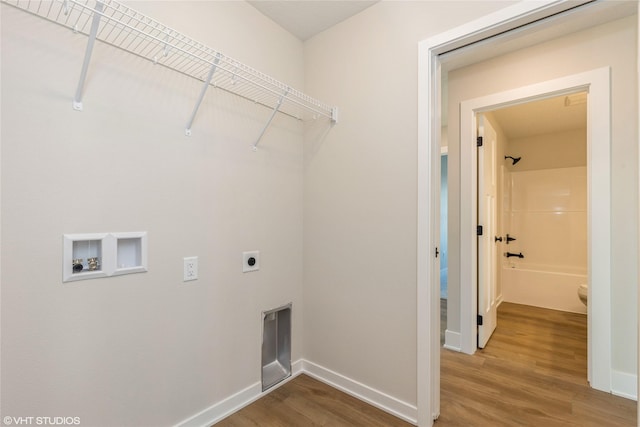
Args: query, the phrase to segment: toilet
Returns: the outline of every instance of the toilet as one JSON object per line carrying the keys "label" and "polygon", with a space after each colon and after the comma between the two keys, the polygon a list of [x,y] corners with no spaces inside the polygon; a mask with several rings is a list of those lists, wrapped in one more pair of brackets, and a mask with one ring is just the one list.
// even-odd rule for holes
{"label": "toilet", "polygon": [[587,306],[588,287],[587,284],[580,284],[578,288],[578,296],[582,303],[586,306]]}

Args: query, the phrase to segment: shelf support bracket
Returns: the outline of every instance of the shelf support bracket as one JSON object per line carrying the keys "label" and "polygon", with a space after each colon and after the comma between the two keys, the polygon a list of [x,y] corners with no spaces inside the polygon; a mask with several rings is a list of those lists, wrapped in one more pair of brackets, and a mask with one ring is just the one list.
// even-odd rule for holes
{"label": "shelf support bracket", "polygon": [[338,121],[338,108],[336,107],[332,107],[331,110],[331,122],[332,124],[336,124]]}
{"label": "shelf support bracket", "polygon": [[221,54],[217,53],[200,93],[200,94],[193,111],[186,126],[185,135],[190,137],[192,134],[191,128],[198,110],[211,83],[214,74],[221,58]]}
{"label": "shelf support bracket", "polygon": [[281,96],[278,101],[269,118],[255,142],[252,147],[252,151],[257,151],[257,146],[260,141],[273,120],[276,114],[279,110],[285,97],[289,94],[289,87]]}
{"label": "shelf support bracket", "polygon": [[88,41],[85,53],[84,61],[82,67],[78,85],[73,102],[73,106],[74,110],[79,111],[83,110],[82,100],[84,85],[86,78],[89,65],[99,26],[104,4],[101,0],[97,0],[94,13]]}

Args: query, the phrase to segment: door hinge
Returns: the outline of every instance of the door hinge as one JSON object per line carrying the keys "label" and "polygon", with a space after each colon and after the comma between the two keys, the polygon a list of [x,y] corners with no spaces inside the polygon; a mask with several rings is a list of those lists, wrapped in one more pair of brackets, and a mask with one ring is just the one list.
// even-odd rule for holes
{"label": "door hinge", "polygon": [[477,236],[482,236],[483,234],[483,227],[482,225],[478,225],[477,228]]}
{"label": "door hinge", "polygon": [[483,324],[483,316],[481,315],[477,315],[477,324],[478,326],[482,326]]}
{"label": "door hinge", "polygon": [[483,138],[482,136],[478,136],[477,139],[477,147],[482,147],[483,145]]}
{"label": "door hinge", "polygon": [[435,247],[435,258],[438,258],[440,252],[439,251],[438,247]]}

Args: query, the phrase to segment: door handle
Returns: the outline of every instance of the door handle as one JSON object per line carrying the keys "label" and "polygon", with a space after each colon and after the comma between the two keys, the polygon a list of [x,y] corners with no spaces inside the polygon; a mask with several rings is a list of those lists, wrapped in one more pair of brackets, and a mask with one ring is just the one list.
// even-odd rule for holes
{"label": "door handle", "polygon": [[503,240],[504,239],[500,236],[499,238],[499,236],[495,236],[494,238],[494,242],[502,242]]}
{"label": "door handle", "polygon": [[517,257],[521,259],[524,258],[524,254],[523,256],[522,252],[515,254],[517,253],[506,252],[505,255],[505,257],[509,258],[512,257]]}

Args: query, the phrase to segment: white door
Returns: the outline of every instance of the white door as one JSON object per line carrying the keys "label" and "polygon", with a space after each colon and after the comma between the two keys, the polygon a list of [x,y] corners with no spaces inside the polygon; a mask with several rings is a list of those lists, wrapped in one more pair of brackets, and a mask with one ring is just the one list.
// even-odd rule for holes
{"label": "white door", "polygon": [[496,132],[487,119],[481,113],[477,115],[478,130],[478,136],[482,138],[482,145],[478,147],[478,225],[482,226],[482,234],[478,236],[478,326],[478,348],[484,348],[497,325],[497,283],[496,272],[498,240],[496,239],[497,227],[496,209],[497,203],[497,175],[496,160],[497,138]]}

